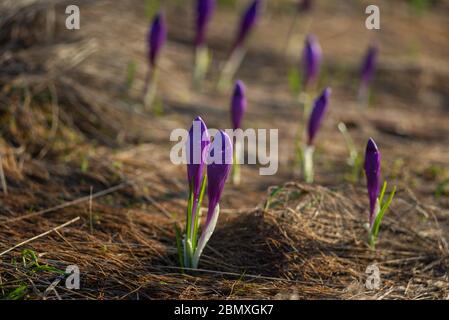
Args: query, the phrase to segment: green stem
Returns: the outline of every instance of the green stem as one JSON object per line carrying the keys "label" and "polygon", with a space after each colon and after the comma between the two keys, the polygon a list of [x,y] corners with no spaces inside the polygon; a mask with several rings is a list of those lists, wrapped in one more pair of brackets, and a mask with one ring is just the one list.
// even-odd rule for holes
{"label": "green stem", "polygon": [[194,197],[192,188],[190,188],[191,192],[190,190],[189,196],[187,210],[186,232],[186,239],[191,239],[191,231],[192,217],[193,207]]}
{"label": "green stem", "polygon": [[204,196],[206,188],[207,182],[207,175],[205,174],[203,178],[203,179],[197,205],[196,208],[194,224],[193,232],[192,237],[192,244],[193,252],[195,252],[197,244],[198,233],[199,227],[200,218],[201,206]]}
{"label": "green stem", "polygon": [[344,138],[347,148],[349,152],[349,156],[348,161],[351,166],[355,166],[358,156],[358,152],[345,124],[346,123],[341,122],[337,125],[340,132],[341,132]]}
{"label": "green stem", "polygon": [[232,176],[232,181],[234,185],[239,185],[241,176],[240,175],[240,167],[239,163],[240,157],[240,143],[237,141],[236,141],[233,153],[233,157]]}
{"label": "green stem", "polygon": [[372,231],[369,231],[368,240],[369,247],[373,250],[375,250],[376,237],[373,235]]}
{"label": "green stem", "polygon": [[309,102],[310,99],[308,94],[305,92],[301,92],[298,96],[298,102],[301,109],[302,109],[301,124],[302,127],[298,129],[296,148],[295,146],[296,161],[297,165],[304,161],[304,150],[302,150],[302,145],[304,145],[307,138],[307,118],[310,111]]}
{"label": "green stem", "polygon": [[157,89],[158,70],[156,68],[154,69],[149,71],[146,81],[144,93],[144,110],[150,110],[154,101],[156,95]]}
{"label": "green stem", "polygon": [[283,49],[283,54],[287,56],[289,47],[293,37],[295,26],[297,22],[298,18],[298,12],[296,9],[291,23],[288,31],[286,41]]}

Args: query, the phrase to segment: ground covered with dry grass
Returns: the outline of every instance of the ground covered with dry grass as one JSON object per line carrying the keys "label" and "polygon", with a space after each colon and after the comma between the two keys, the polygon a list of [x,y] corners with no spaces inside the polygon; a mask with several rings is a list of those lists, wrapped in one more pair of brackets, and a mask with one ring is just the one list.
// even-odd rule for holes
{"label": "ground covered with dry grass", "polygon": [[[244,120],[247,128],[280,128],[279,171],[276,176],[259,176],[257,166],[242,167],[243,182],[239,187],[227,186],[221,204],[222,211],[217,228],[203,255],[199,270],[182,273],[178,266],[173,224],[183,225],[187,199],[186,168],[173,165],[169,159],[171,129],[189,127],[194,116],[201,115],[210,127],[228,128],[230,93],[215,91],[216,76],[229,48],[237,15],[233,4],[219,6],[208,37],[215,61],[203,92],[193,92],[190,82],[192,62],[192,14],[189,5],[169,0],[165,7],[169,25],[169,41],[162,55],[159,98],[164,108],[157,114],[142,109],[140,98],[146,69],[144,38],[148,25],[143,1],[76,1],[81,7],[82,27],[77,32],[64,29],[64,1],[36,1],[7,1],[0,5],[0,147],[3,191],[0,197],[0,297],[8,299],[320,299],[449,299],[449,148],[449,79],[447,15],[448,1],[436,1],[421,14],[411,9],[406,1],[377,1],[382,9],[382,30],[371,33],[364,28],[364,2],[321,1],[313,11],[296,25],[294,40],[285,54],[285,35],[290,27],[292,2],[284,1],[269,4],[249,44],[247,56],[238,75],[248,86],[249,108]],[[325,55],[321,84],[333,87],[332,103],[317,142],[316,183],[303,185],[295,167],[295,144],[301,111],[289,88],[288,74],[298,63],[304,34],[311,31],[319,37]],[[383,153],[383,177],[399,189],[382,227],[379,244],[374,252],[366,243],[367,199],[363,177],[348,166],[344,140],[336,128],[344,120],[360,152],[369,136],[375,137]],[[381,49],[380,63],[373,89],[375,93],[369,108],[361,109],[357,102],[355,81],[362,55],[371,40],[377,40]],[[78,265],[81,275],[81,290],[66,290],[62,274],[67,265]],[[380,268],[381,284],[378,290],[366,289],[366,267],[375,264]],[[135,66],[136,73],[129,78],[130,66]]]}

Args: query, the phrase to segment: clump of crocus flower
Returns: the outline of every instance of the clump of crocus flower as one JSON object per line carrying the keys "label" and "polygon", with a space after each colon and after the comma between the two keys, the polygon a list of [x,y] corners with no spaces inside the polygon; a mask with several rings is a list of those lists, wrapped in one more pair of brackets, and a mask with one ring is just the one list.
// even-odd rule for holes
{"label": "clump of crocus flower", "polygon": [[[233,150],[232,143],[228,135],[222,131],[218,131],[211,143],[206,124],[199,116],[193,122],[186,145],[187,153],[187,176],[189,184],[189,197],[187,211],[187,216],[185,233],[182,238],[180,232],[177,228],[177,244],[180,262],[182,268],[197,268],[200,257],[215,228],[218,218],[220,210],[219,203],[223,189],[231,168]],[[203,226],[201,236],[199,237],[201,206],[206,188],[206,184],[209,203],[206,221]]]}
{"label": "clump of crocus flower", "polygon": [[377,63],[378,51],[378,47],[372,44],[368,49],[363,61],[360,73],[359,99],[364,105],[368,102],[370,85],[374,76],[375,71]]}
{"label": "clump of crocus flower", "polygon": [[315,100],[312,111],[309,118],[307,129],[307,140],[303,150],[303,174],[305,182],[312,183],[314,178],[313,164],[314,142],[317,133],[319,129],[324,116],[328,107],[331,90],[330,88],[326,88],[319,97]]}
{"label": "clump of crocus flower", "polygon": [[381,190],[380,189],[381,180],[380,182],[381,155],[378,148],[374,140],[371,137],[368,141],[366,148],[364,168],[366,176],[368,194],[369,198],[369,221],[368,230],[369,234],[368,239],[369,245],[374,248],[377,240],[380,227],[384,214],[389,207],[395,194],[396,188],[395,186],[387,199],[384,203],[384,198],[387,186],[385,181]]}
{"label": "clump of crocus flower", "polygon": [[218,89],[223,89],[227,87],[230,83],[235,73],[239,67],[243,58],[245,54],[244,44],[254,26],[257,22],[261,5],[262,0],[253,0],[243,14],[237,34],[232,46],[231,52],[229,57],[221,73],[218,85]]}
{"label": "clump of crocus flower", "polygon": [[149,30],[147,38],[148,51],[148,55],[149,69],[146,76],[144,88],[144,105],[146,109],[150,108],[155,96],[156,92],[156,85],[158,73],[157,62],[160,52],[166,41],[167,34],[167,30],[163,13],[159,12],[154,17]]}
{"label": "clump of crocus flower", "polygon": [[[231,119],[232,125],[234,130],[241,129],[241,125],[243,117],[247,107],[247,102],[245,92],[245,87],[242,81],[238,80],[235,84],[234,90],[231,102]],[[239,140],[236,140],[234,148],[234,157],[232,173],[232,182],[236,185],[240,184],[240,170],[239,166],[240,162],[240,157],[242,153],[240,142]]]}
{"label": "clump of crocus flower", "polygon": [[195,67],[193,77],[194,84],[196,88],[199,88],[204,78],[210,63],[210,56],[209,51],[205,42],[207,26],[212,17],[215,8],[216,0],[197,0],[196,7],[196,24],[195,47]]}

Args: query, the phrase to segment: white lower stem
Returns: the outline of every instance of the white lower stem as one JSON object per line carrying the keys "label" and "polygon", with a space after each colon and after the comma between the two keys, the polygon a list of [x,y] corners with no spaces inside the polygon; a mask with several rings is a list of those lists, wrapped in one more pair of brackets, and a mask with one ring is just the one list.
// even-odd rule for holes
{"label": "white lower stem", "polygon": [[312,146],[307,145],[304,149],[303,154],[303,171],[304,179],[306,183],[312,183],[314,179],[313,164],[313,159],[314,147]]}
{"label": "white lower stem", "polygon": [[144,110],[149,111],[147,110],[151,110],[152,105],[154,101],[156,95],[158,74],[157,69],[154,69],[149,76],[148,80],[147,81],[144,96]]}
{"label": "white lower stem", "polygon": [[219,215],[220,208],[218,203],[214,210],[211,220],[202,233],[202,234],[198,242],[198,245],[193,256],[192,263],[192,268],[197,268],[198,266],[199,260],[202,253],[204,249],[215,229],[216,225]]}
{"label": "white lower stem", "polygon": [[218,88],[219,90],[223,90],[227,88],[230,84],[234,76],[242,61],[245,54],[245,50],[243,48],[239,47],[240,48],[236,48],[234,52],[233,52],[222,70],[218,84]]}
{"label": "white lower stem", "polygon": [[197,47],[195,51],[195,64],[193,76],[193,84],[196,89],[200,89],[210,64],[209,50],[206,46],[202,45],[202,46]]}

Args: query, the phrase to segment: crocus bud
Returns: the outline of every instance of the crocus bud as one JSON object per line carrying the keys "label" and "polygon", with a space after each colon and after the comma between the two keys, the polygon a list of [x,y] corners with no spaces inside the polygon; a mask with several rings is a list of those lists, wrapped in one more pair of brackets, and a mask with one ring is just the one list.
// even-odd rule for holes
{"label": "crocus bud", "polygon": [[214,213],[215,208],[219,201],[232,165],[233,155],[233,146],[230,137],[223,131],[219,131],[214,137],[210,150],[207,168],[208,190],[208,196],[209,202],[208,213],[206,225]]}
{"label": "crocus bud", "polygon": [[205,38],[207,25],[211,18],[213,14],[215,7],[215,0],[197,0],[196,13],[196,29],[195,46],[200,46],[204,44]]}
{"label": "crocus bud", "polygon": [[331,90],[328,86],[322,93],[314,102],[314,106],[309,119],[308,126],[308,140],[307,144],[310,146],[312,145],[317,132],[318,132],[320,126],[323,118],[328,106],[330,94],[331,94]]}
{"label": "crocus bud", "polygon": [[233,46],[233,50],[238,47],[242,45],[246,38],[249,33],[253,27],[257,20],[259,9],[261,4],[261,0],[254,0],[249,6],[242,17],[239,30],[235,41]]}
{"label": "crocus bud", "polygon": [[366,176],[368,193],[369,197],[370,206],[369,221],[370,227],[372,227],[377,213],[378,207],[378,199],[380,188],[380,169],[381,155],[375,142],[371,137],[368,141],[366,149],[365,158],[364,168]]}
{"label": "crocus bud", "polygon": [[208,189],[208,194],[209,202],[207,218],[200,238],[192,260],[192,267],[196,269],[202,252],[214,231],[218,218],[220,210],[219,201],[232,165],[232,157],[233,151],[231,139],[229,137],[225,132],[219,131],[214,137],[209,154],[207,169]]}
{"label": "crocus bud", "polygon": [[361,70],[361,87],[367,88],[370,84],[373,78],[377,63],[378,49],[376,46],[370,46],[366,55],[363,61],[363,62]]}
{"label": "crocus bud", "polygon": [[149,49],[149,61],[152,67],[154,67],[156,63],[156,60],[163,45],[165,44],[167,33],[164,17],[162,13],[157,13],[152,22],[150,30],[148,34],[148,38],[147,38]]}
{"label": "crocus bud", "polygon": [[238,80],[235,85],[231,105],[231,117],[232,123],[234,130],[240,128],[241,128],[241,124],[243,116],[247,106],[247,103],[245,93],[245,87],[242,81]]}
{"label": "crocus bud", "polygon": [[190,190],[193,193],[194,199],[197,199],[200,192],[202,182],[204,174],[205,164],[208,148],[210,144],[210,139],[206,125],[200,117],[196,117],[193,122],[192,126],[190,129],[186,147],[187,153],[187,174]]}
{"label": "crocus bud", "polygon": [[304,88],[308,88],[311,85],[317,80],[320,68],[321,61],[322,57],[322,51],[320,46],[315,36],[311,35],[307,35],[302,59],[303,69],[303,82]]}

